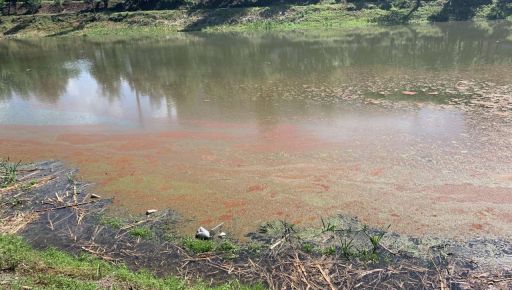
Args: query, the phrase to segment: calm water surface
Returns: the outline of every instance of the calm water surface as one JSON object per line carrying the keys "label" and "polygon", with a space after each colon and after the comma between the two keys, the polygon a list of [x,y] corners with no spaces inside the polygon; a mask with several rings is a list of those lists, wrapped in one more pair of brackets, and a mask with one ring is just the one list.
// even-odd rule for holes
{"label": "calm water surface", "polygon": [[60,159],[80,168],[82,177],[96,183],[98,191],[114,197],[116,208],[142,213],[149,208],[174,208],[187,220],[184,230],[189,231],[199,225],[211,226],[224,221],[229,230],[240,236],[270,219],[283,219],[302,224],[319,224],[319,217],[341,213],[356,216],[375,226],[391,224],[395,231],[418,235],[430,234],[458,237],[481,235],[506,236],[512,229],[512,27],[505,22],[490,23],[462,23],[307,33],[221,34],[172,34],[165,38],[122,41],[97,41],[81,38],[0,41],[0,155],[23,160]]}

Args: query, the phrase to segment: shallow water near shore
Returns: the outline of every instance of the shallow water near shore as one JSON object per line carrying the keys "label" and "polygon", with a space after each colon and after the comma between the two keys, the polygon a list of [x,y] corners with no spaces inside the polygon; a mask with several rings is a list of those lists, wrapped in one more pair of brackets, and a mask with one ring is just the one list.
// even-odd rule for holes
{"label": "shallow water near shore", "polygon": [[454,238],[485,236],[509,237],[512,227],[512,33],[508,22],[480,23],[459,22],[434,25],[392,27],[315,33],[215,34],[172,34],[166,37],[123,41],[93,40],[86,38],[63,38],[0,41],[0,155],[27,161],[59,159],[79,168],[81,177],[96,184],[98,191],[114,198],[114,210],[141,213],[150,208],[172,208],[186,219],[183,230],[191,233],[198,225],[213,226],[223,221],[229,231],[242,236],[267,220],[278,219],[306,225],[319,225],[321,217],[340,213],[359,217],[363,222],[376,226],[392,225],[391,230],[412,235],[436,235]]}

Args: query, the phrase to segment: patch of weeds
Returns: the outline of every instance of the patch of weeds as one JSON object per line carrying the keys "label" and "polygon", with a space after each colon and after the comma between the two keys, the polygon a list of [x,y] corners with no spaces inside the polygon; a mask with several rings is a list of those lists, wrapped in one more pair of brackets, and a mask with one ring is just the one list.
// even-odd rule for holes
{"label": "patch of weeds", "polygon": [[252,252],[258,254],[263,250],[264,246],[265,245],[259,242],[252,242],[247,245],[247,249]]}
{"label": "patch of weeds", "polygon": [[267,223],[260,225],[259,232],[262,233],[266,234],[271,233],[277,230],[277,226],[272,222],[267,222]]}
{"label": "patch of weeds", "polygon": [[186,238],[183,240],[183,244],[187,249],[196,254],[204,253],[213,251],[215,247],[213,241],[209,240],[201,240],[193,238]]}
{"label": "patch of weeds", "polygon": [[322,250],[322,254],[327,255],[335,255],[337,251],[335,246],[332,246],[325,248]]}
{"label": "patch of weeds", "polygon": [[174,233],[170,232],[165,232],[162,237],[165,241],[172,242],[174,242],[178,240],[178,236]]}
{"label": "patch of weeds", "polygon": [[14,197],[7,200],[9,201],[5,202],[12,208],[14,208],[22,205],[24,200],[25,199],[23,199],[19,197]]}
{"label": "patch of weeds", "polygon": [[371,261],[375,262],[380,260],[380,258],[378,253],[370,250],[362,249],[364,250],[359,250],[357,254],[358,258],[359,258],[366,261]]}
{"label": "patch of weeds", "polygon": [[69,184],[74,185],[75,183],[74,176],[71,174],[70,174],[66,175],[66,176],[68,183]]}
{"label": "patch of weeds", "polygon": [[4,188],[13,184],[17,182],[17,177],[18,167],[20,166],[21,162],[22,161],[20,161],[16,163],[11,163],[8,158],[7,160],[0,160],[0,188]]}
{"label": "patch of weeds", "polygon": [[[379,233],[373,235],[369,234],[367,229],[366,226],[363,229],[364,234],[368,237],[370,242],[372,245],[372,251],[373,253],[377,253],[378,247],[380,244],[380,242],[385,234],[385,231],[383,231]],[[386,230],[386,231],[389,229],[390,225],[389,225]]]}
{"label": "patch of weeds", "polygon": [[294,224],[281,220],[277,220],[279,221],[274,221],[268,222],[260,226],[259,232],[265,234],[267,234],[273,236],[281,236],[288,235],[294,233],[296,233],[295,226]]}
{"label": "patch of weeds", "polygon": [[352,257],[354,255],[353,246],[353,239],[349,239],[345,238],[346,239],[342,239],[341,244],[341,251],[344,256],[348,258]]}
{"label": "patch of weeds", "polygon": [[131,229],[130,229],[128,233],[133,236],[136,237],[140,238],[147,239],[151,238],[153,235],[153,233],[149,228],[145,227],[135,227]]}
{"label": "patch of weeds", "polygon": [[226,241],[222,241],[216,248],[216,250],[226,252],[235,252],[240,248],[236,244],[228,240],[224,240]]}
{"label": "patch of weeds", "polygon": [[295,228],[295,224],[287,222],[288,221],[283,221],[281,220],[280,222],[282,226],[283,230],[283,235],[288,235],[294,233],[298,232],[297,231]]}
{"label": "patch of weeds", "polygon": [[[100,223],[103,225],[105,225],[109,226],[114,229],[120,229],[124,223],[123,223],[122,219],[121,219],[117,217],[112,217],[102,216],[100,219]],[[132,234],[131,232],[130,234]]]}
{"label": "patch of weeds", "polygon": [[325,222],[323,218],[321,216],[322,228],[322,233],[329,232],[335,232],[336,230],[336,226],[329,221]]}
{"label": "patch of weeds", "polygon": [[38,183],[37,180],[33,180],[28,183],[25,183],[21,184],[21,190],[26,191],[30,190],[30,189]]}
{"label": "patch of weeds", "polygon": [[25,243],[21,239],[6,235],[0,235],[0,271],[9,270],[15,270],[19,264],[26,260],[30,258],[29,251],[30,247]]}
{"label": "patch of weeds", "polygon": [[302,250],[307,253],[312,253],[314,250],[314,245],[312,243],[306,242],[302,244]]}

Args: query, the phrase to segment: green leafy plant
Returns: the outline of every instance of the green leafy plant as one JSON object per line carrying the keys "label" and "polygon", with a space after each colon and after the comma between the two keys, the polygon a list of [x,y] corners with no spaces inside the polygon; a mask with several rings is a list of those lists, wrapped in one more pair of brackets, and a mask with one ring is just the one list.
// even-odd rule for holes
{"label": "green leafy plant", "polygon": [[0,160],[0,188],[3,188],[11,185],[17,182],[17,176],[18,168],[21,163],[21,161],[14,163],[9,162],[9,159],[5,160]]}

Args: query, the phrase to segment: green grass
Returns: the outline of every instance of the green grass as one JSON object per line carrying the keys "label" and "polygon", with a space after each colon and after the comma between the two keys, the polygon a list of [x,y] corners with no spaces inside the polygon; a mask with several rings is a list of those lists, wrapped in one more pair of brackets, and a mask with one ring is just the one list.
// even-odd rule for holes
{"label": "green grass", "polygon": [[133,236],[136,237],[145,239],[149,239],[153,237],[153,233],[150,228],[144,227],[135,227],[131,229],[130,229],[128,233]]}
{"label": "green grass", "polygon": [[183,246],[192,252],[196,254],[202,253],[211,252],[214,250],[215,246],[213,241],[209,240],[201,240],[193,238],[185,238],[183,241]]}
{"label": "green grass", "polygon": [[302,250],[307,253],[312,253],[314,250],[314,244],[308,242],[304,242],[306,243],[302,244]]}
{"label": "green grass", "polygon": [[107,225],[113,228],[114,229],[120,229],[123,225],[124,224],[123,220],[117,217],[101,216],[100,221],[101,224],[103,225]]}
{"label": "green grass", "polygon": [[0,272],[2,272],[2,287],[6,286],[12,289],[18,289],[22,287],[28,287],[40,289],[103,289],[107,288],[116,289],[245,289],[265,289],[262,285],[249,286],[243,285],[236,281],[229,282],[213,288],[208,287],[202,283],[190,284],[183,279],[176,277],[159,278],[146,271],[133,272],[123,265],[114,265],[89,255],[74,256],[55,249],[50,249],[42,251],[35,250],[19,237],[8,235],[0,235]]}

